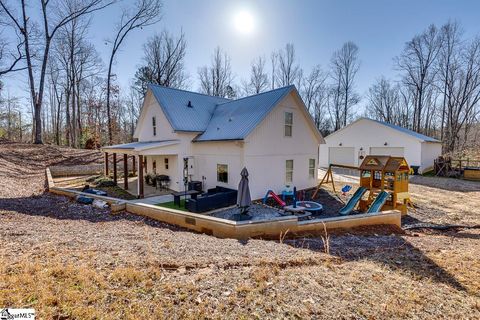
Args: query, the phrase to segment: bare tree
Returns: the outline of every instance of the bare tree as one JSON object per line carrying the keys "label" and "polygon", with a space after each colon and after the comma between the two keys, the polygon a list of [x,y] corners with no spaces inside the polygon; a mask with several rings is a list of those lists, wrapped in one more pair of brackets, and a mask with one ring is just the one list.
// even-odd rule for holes
{"label": "bare tree", "polygon": [[313,67],[309,75],[303,79],[301,89],[300,87],[300,92],[309,112],[310,112],[318,129],[324,133],[328,132],[328,122],[326,118],[327,113],[326,108],[328,89],[327,83],[328,74],[322,70],[320,66],[318,65]]}
{"label": "bare tree", "polygon": [[160,12],[161,13],[162,4],[160,0],[137,0],[133,8],[123,10],[113,41],[111,41],[112,45],[108,66],[107,81],[107,92],[106,103],[108,127],[108,137],[109,143],[113,143],[113,133],[111,107],[110,103],[111,97],[112,68],[115,57],[124,41],[129,33],[137,29],[152,25],[161,20]]}
{"label": "bare tree", "polygon": [[[21,34],[27,66],[30,91],[30,95],[34,111],[34,142],[38,144],[42,144],[42,123],[41,114],[46,78],[46,73],[51,43],[59,29],[71,21],[83,16],[104,8],[113,3],[113,1],[103,0],[61,0],[57,1],[45,0],[40,0],[41,8],[40,16],[42,29],[36,30],[41,33],[40,37],[34,39],[34,35],[31,31],[34,25],[31,15],[27,14],[27,8],[25,0],[20,0],[20,17],[8,4],[8,0],[0,0],[0,5],[3,9],[9,18],[12,26]],[[37,48],[41,51],[40,66],[37,80],[35,77],[35,70],[33,51]]]}
{"label": "bare tree", "polygon": [[368,115],[376,119],[390,123],[395,123],[395,117],[398,110],[399,96],[397,88],[392,85],[388,79],[382,77],[370,87],[367,95],[367,99],[368,99],[366,108]]}
{"label": "bare tree", "polygon": [[181,88],[185,87],[187,79],[184,63],[186,52],[186,43],[185,36],[183,32],[176,38],[165,30],[150,37],[144,45],[144,65],[138,69],[135,75],[135,80],[136,88],[143,94],[145,94],[148,83],[154,83],[168,87]]}
{"label": "bare tree", "polygon": [[250,77],[249,81],[244,84],[244,90],[246,94],[257,94],[266,91],[269,86],[269,81],[268,76],[265,69],[265,57],[259,56],[251,62]]}
{"label": "bare tree", "polygon": [[283,50],[278,51],[278,67],[275,73],[275,78],[277,82],[277,86],[286,86],[294,84],[300,80],[302,75],[301,69],[296,60],[295,49],[293,44],[288,43]]}
{"label": "bare tree", "polygon": [[451,65],[459,51],[459,47],[461,46],[461,39],[462,33],[460,26],[455,22],[448,22],[447,24],[443,25],[441,29],[442,45],[439,52],[438,67],[439,87],[441,88],[443,96],[441,117],[440,126],[440,137],[442,141],[444,139],[446,114],[449,96],[447,93],[448,83],[450,79]]}
{"label": "bare tree", "polygon": [[202,93],[214,96],[225,97],[232,96],[233,91],[233,75],[231,70],[230,57],[219,47],[215,48],[210,66],[203,66],[198,70],[198,74],[200,82],[200,90]]}
{"label": "bare tree", "polygon": [[275,83],[276,69],[277,67],[278,53],[274,51],[271,54],[270,59],[271,57],[271,88],[272,90],[276,88]]}
{"label": "bare tree", "polygon": [[445,151],[450,152],[455,150],[457,144],[460,139],[459,133],[462,128],[468,129],[469,122],[478,117],[478,110],[477,106],[480,100],[480,38],[477,37],[465,46],[460,54],[451,62],[448,82],[447,87],[447,109],[446,113],[447,121],[447,126],[445,134],[446,145]]}
{"label": "bare tree", "polygon": [[17,44],[14,51],[9,49],[7,45],[8,41],[0,37],[0,77],[8,73],[13,72],[25,70],[27,68],[24,66],[18,66],[21,61],[25,58],[23,53],[22,48],[24,44],[19,36],[18,39]]}
{"label": "bare tree", "polygon": [[413,130],[421,131],[422,117],[423,108],[425,103],[426,95],[426,91],[434,84],[436,70],[434,64],[439,53],[442,43],[442,39],[439,35],[438,29],[432,24],[428,29],[421,34],[416,36],[410,41],[406,43],[403,53],[396,59],[398,68],[405,73],[403,80],[406,86],[411,86],[415,91],[413,122]]}
{"label": "bare tree", "polygon": [[349,41],[344,44],[340,50],[334,52],[331,62],[332,66],[332,73],[335,84],[335,108],[338,109],[342,108],[342,110],[336,110],[336,116],[340,118],[340,114],[344,114],[341,117],[343,126],[346,126],[348,120],[350,115],[351,108],[359,102],[360,98],[358,94],[354,90],[355,78],[360,66],[358,55],[359,50],[356,44]]}

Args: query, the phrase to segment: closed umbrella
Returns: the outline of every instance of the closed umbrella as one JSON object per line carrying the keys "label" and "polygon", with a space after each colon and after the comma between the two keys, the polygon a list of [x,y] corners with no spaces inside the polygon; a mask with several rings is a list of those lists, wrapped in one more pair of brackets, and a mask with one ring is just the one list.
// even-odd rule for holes
{"label": "closed umbrella", "polygon": [[237,202],[237,206],[241,208],[241,213],[243,214],[247,212],[248,211],[248,207],[252,204],[250,192],[249,187],[248,172],[246,168],[243,168],[241,172],[241,179],[238,186]]}

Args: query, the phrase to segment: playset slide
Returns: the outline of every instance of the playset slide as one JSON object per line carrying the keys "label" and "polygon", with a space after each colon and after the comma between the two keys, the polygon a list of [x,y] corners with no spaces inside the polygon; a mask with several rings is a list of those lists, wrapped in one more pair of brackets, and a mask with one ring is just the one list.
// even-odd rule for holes
{"label": "playset slide", "polygon": [[381,191],[375,199],[366,213],[368,213],[379,212],[385,203],[390,194],[388,192],[384,191]]}
{"label": "playset slide", "polygon": [[359,187],[344,207],[340,209],[339,213],[342,215],[347,215],[351,213],[355,207],[367,190],[365,187]]}
{"label": "playset slide", "polygon": [[263,200],[263,204],[266,204],[268,197],[270,194],[271,196],[277,203],[283,207],[287,204],[275,193],[271,190],[268,190]]}

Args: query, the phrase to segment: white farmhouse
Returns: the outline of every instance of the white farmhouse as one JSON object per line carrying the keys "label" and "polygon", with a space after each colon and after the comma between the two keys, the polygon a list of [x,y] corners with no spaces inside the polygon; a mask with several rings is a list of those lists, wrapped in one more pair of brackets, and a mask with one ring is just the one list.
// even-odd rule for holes
{"label": "white farmhouse", "polygon": [[388,123],[367,118],[360,118],[347,126],[331,134],[325,138],[326,143],[320,146],[320,167],[326,167],[330,164],[339,164],[353,166],[358,166],[366,155],[379,155],[400,156],[405,157],[410,166],[418,166],[421,173],[431,168],[435,159],[442,154],[442,145],[440,141],[405,128],[394,125]]}
{"label": "white farmhouse", "polygon": [[[176,191],[184,191],[184,159],[188,157],[188,178],[192,181],[201,181],[204,190],[218,186],[236,189],[240,179],[240,172],[244,166],[248,169],[252,199],[262,198],[269,189],[279,193],[288,185],[301,189],[315,186],[317,182],[318,152],[320,144],[324,142],[295,87],[290,86],[235,100],[209,96],[197,93],[154,85],[150,85],[148,89],[134,135],[138,142],[112,146],[102,148],[103,152],[123,155],[124,159],[133,155],[139,172],[170,176],[170,189]],[[138,186],[139,197],[143,196],[143,182],[139,173]]]}

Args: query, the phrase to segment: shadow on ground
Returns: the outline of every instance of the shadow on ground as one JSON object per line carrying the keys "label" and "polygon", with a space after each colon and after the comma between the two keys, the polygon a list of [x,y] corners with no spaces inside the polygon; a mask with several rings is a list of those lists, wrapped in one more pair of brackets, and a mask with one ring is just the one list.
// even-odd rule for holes
{"label": "shadow on ground", "polygon": [[464,193],[472,192],[476,192],[480,191],[480,181],[471,181],[453,178],[441,177],[433,177],[415,176],[410,177],[410,185],[417,185],[440,189],[447,191],[466,192]]}
{"label": "shadow on ground", "polygon": [[122,220],[143,222],[148,226],[164,228],[174,231],[187,231],[187,229],[164,223],[148,218],[124,212],[115,215],[111,214],[109,209],[99,209],[89,205],[80,204],[66,197],[55,195],[46,192],[43,194],[29,197],[11,198],[0,199],[0,211],[10,211],[31,216],[36,216],[45,217],[62,220],[83,220],[95,223],[99,223],[112,222]]}
{"label": "shadow on ground", "polygon": [[[330,243],[330,254],[346,261],[353,261],[368,260],[380,263],[393,270],[398,270],[407,274],[411,274],[415,277],[427,278],[439,283],[446,284],[460,291],[469,291],[454,276],[445,270],[428,257],[420,250],[403,237],[398,234],[382,235],[365,235],[348,234],[339,236],[331,236]],[[297,248],[303,248],[319,252],[325,252],[324,242],[320,239],[316,238],[299,238],[283,241],[285,243]],[[381,228],[378,233],[382,233]]]}

